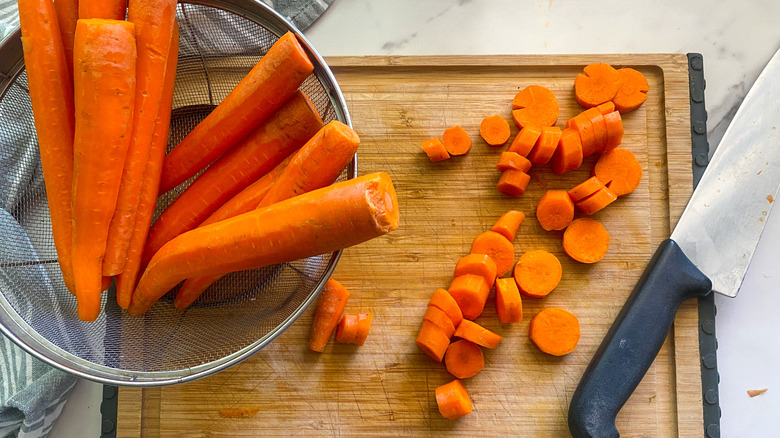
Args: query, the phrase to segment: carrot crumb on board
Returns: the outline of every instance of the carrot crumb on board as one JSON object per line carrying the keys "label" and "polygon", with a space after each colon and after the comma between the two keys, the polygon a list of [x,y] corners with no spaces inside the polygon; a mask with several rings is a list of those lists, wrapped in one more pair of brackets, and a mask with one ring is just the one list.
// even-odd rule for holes
{"label": "carrot crumb on board", "polygon": [[767,197],[766,198],[769,203],[773,203],[774,199],[775,198],[771,195],[767,195]]}
{"label": "carrot crumb on board", "polygon": [[221,417],[240,418],[247,418],[255,416],[259,411],[259,407],[255,407],[251,408],[234,408],[220,409],[218,412]]}
{"label": "carrot crumb on board", "polygon": [[767,388],[761,388],[763,389],[747,390],[747,394],[751,397],[755,397],[767,391],[769,389]]}

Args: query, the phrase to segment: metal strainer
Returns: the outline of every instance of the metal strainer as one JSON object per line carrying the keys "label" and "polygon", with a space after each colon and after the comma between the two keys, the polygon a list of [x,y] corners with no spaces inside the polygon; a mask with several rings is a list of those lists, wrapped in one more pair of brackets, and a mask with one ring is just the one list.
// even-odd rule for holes
{"label": "metal strainer", "polygon": [[[290,326],[315,298],[336,265],[340,252],[225,276],[202,295],[200,300],[183,313],[172,307],[173,290],[142,317],[130,317],[116,305],[114,287],[103,295],[103,312],[97,321],[88,324],[77,319],[76,301],[64,285],[57,263],[21,49],[19,31],[0,46],[0,237],[0,331],[32,355],[56,367],[88,379],[116,385],[157,386],[194,380],[222,370],[254,354]],[[297,34],[315,64],[315,72],[301,85],[326,121],[337,120],[351,124],[346,106],[333,75],[321,57],[294,26],[267,6],[255,0],[196,0],[178,5],[177,16],[180,28],[180,49],[169,144],[172,148],[220,102],[280,36],[289,30]],[[188,182],[159,199],[156,214],[171,203]],[[344,179],[356,176],[356,158],[339,178]]]}

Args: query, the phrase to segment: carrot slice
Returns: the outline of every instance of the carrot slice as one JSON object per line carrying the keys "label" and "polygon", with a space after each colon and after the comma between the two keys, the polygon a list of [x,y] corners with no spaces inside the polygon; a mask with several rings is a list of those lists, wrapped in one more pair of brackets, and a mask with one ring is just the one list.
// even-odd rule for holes
{"label": "carrot slice", "polygon": [[441,141],[446,150],[452,156],[463,155],[469,152],[472,146],[472,142],[470,136],[461,126],[453,126],[445,130],[441,138]]}
{"label": "carrot slice", "polygon": [[550,161],[556,150],[562,134],[561,128],[556,127],[542,127],[540,136],[535,146],[529,154],[528,158],[533,164],[542,165],[546,164]]}
{"label": "carrot slice", "polygon": [[497,279],[495,285],[495,301],[498,319],[502,323],[517,323],[522,321],[522,302],[519,290],[513,277]]}
{"label": "carrot slice", "polygon": [[476,344],[467,340],[458,340],[449,345],[445,354],[444,361],[448,372],[459,379],[463,379],[472,377],[479,373],[485,366],[484,355],[481,348]]}
{"label": "carrot slice", "polygon": [[619,112],[614,111],[605,115],[604,116],[605,124],[607,132],[607,142],[604,151],[607,151],[613,149],[621,144],[623,135],[623,130],[622,119]]}
{"label": "carrot slice", "polygon": [[595,145],[593,146],[597,149],[592,153],[597,153],[603,151],[606,146],[607,140],[607,134],[605,121],[603,116],[596,106],[587,110],[581,114],[589,119],[593,128]]}
{"label": "carrot slice", "polygon": [[484,118],[480,125],[480,135],[487,144],[491,146],[501,146],[507,142],[511,134],[509,125],[504,118],[498,115],[494,115]]}
{"label": "carrot slice", "polygon": [[455,330],[455,327],[450,318],[445,312],[438,308],[434,306],[429,305],[423,317],[423,320],[428,321],[436,325],[444,331],[447,337],[451,337]]}
{"label": "carrot slice", "polygon": [[437,404],[440,412],[446,419],[454,420],[462,417],[472,412],[472,402],[465,388],[459,380],[455,380],[451,382],[436,388],[435,392]]}
{"label": "carrot slice", "polygon": [[342,343],[353,343],[357,335],[358,327],[358,315],[352,314],[344,314],[341,318],[336,328],[335,336],[335,340]]}
{"label": "carrot slice", "polygon": [[521,171],[522,172],[527,172],[531,169],[532,164],[527,158],[515,152],[505,151],[500,155],[496,168],[501,172],[512,169]]}
{"label": "carrot slice", "polygon": [[514,278],[522,294],[534,298],[541,298],[547,295],[555,289],[561,280],[562,274],[562,268],[560,263],[556,256],[544,250],[533,250],[525,253],[519,258],[514,271]]}
{"label": "carrot slice", "polygon": [[575,97],[578,103],[584,107],[594,107],[613,99],[618,91],[619,83],[619,77],[617,72],[613,67],[608,64],[602,63],[596,63],[584,67],[584,74],[578,74],[575,79],[574,85],[575,91]]}
{"label": "carrot slice", "polygon": [[559,141],[558,146],[549,163],[550,167],[555,173],[562,174],[577,169],[581,166],[583,159],[582,145],[579,133],[576,129],[567,128],[562,131],[561,137]]}
{"label": "carrot slice", "polygon": [[454,272],[453,277],[457,277],[462,275],[469,274],[479,275],[483,277],[491,288],[496,278],[497,267],[496,264],[489,255],[483,254],[476,254],[472,253],[459,259]]}
{"label": "carrot slice", "polygon": [[[454,298],[461,310],[464,320],[475,319],[482,313],[490,291],[490,286],[486,280],[481,275],[465,274],[454,278],[448,290],[449,294]],[[462,321],[458,326],[464,322]]]}
{"label": "carrot slice", "polygon": [[529,336],[533,344],[541,351],[548,354],[556,356],[563,356],[573,351],[576,347],[580,338],[580,331],[579,322],[575,315],[570,312],[563,309],[553,307],[542,310],[533,317],[530,323]]}
{"label": "carrot slice", "polygon": [[474,322],[469,320],[463,320],[456,330],[454,336],[467,340],[486,348],[492,349],[496,348],[502,339],[502,336],[490,330],[489,330]]}
{"label": "carrot slice", "polygon": [[601,114],[605,115],[614,111],[615,111],[615,104],[611,101],[609,101],[599,105],[596,107]]}
{"label": "carrot slice", "polygon": [[568,193],[563,190],[548,190],[537,203],[536,214],[538,220],[543,229],[548,231],[555,230],[563,230],[573,220],[574,214],[574,204]]}
{"label": "carrot slice", "polygon": [[423,141],[421,147],[424,152],[432,162],[436,162],[445,160],[450,158],[450,155],[447,151],[441,140],[437,137]]}
{"label": "carrot slice", "polygon": [[322,352],[327,344],[342,314],[350,294],[346,288],[340,283],[333,279],[329,279],[326,283],[322,291],[314,314],[309,342],[310,349],[317,352]]}
{"label": "carrot slice", "polygon": [[580,136],[583,156],[586,157],[598,151],[596,144],[595,130],[590,120],[581,113],[577,116],[571,119],[571,127],[577,130]]}
{"label": "carrot slice", "polygon": [[373,318],[373,314],[358,314],[357,332],[354,338],[351,343],[352,343],[358,346],[363,346],[367,338],[371,325]]}
{"label": "carrot slice", "polygon": [[564,251],[568,256],[577,261],[583,263],[594,263],[599,261],[607,254],[609,245],[610,237],[608,233],[601,223],[591,218],[579,218],[571,223],[563,235],[563,247]]}
{"label": "carrot slice", "polygon": [[556,123],[559,113],[559,106],[553,93],[545,87],[537,85],[530,85],[516,94],[513,100],[513,118],[516,125],[520,128],[531,125],[534,126],[552,126]]}
{"label": "carrot slice", "polygon": [[446,350],[450,343],[450,339],[442,329],[429,321],[423,320],[415,342],[418,348],[424,352],[428,356],[436,362],[441,363],[445,354]]}
{"label": "carrot slice", "polygon": [[588,179],[580,184],[576,186],[572,189],[568,191],[570,198],[575,202],[579,201],[595,193],[600,189],[605,186],[597,177],[593,176]]}
{"label": "carrot slice", "polygon": [[632,192],[638,187],[642,177],[642,168],[636,157],[631,151],[621,148],[616,148],[602,154],[594,166],[592,174],[600,179],[617,196],[623,196]]}
{"label": "carrot slice", "polygon": [[617,92],[612,100],[614,104],[615,109],[622,114],[635,110],[647,99],[647,94],[649,87],[646,77],[637,70],[630,68],[622,68],[617,70],[619,85]]}
{"label": "carrot slice", "polygon": [[437,289],[429,301],[428,305],[436,307],[440,309],[446,313],[456,328],[463,318],[462,311],[455,300],[446,289]]}
{"label": "carrot slice", "polygon": [[530,153],[541,135],[541,128],[534,126],[524,126],[519,132],[507,150],[510,152],[514,152],[525,157]]}
{"label": "carrot slice", "polygon": [[589,196],[577,202],[576,205],[581,211],[587,215],[591,215],[599,211],[616,200],[617,200],[617,196],[609,188],[605,186]]}
{"label": "carrot slice", "polygon": [[506,195],[515,197],[522,196],[530,183],[530,177],[527,173],[517,170],[510,169],[502,172],[502,174],[497,184],[497,190],[501,193]]}
{"label": "carrot slice", "polygon": [[491,229],[493,231],[502,235],[511,242],[515,239],[517,231],[525,218],[525,214],[519,211],[511,210],[505,213],[499,218]]}
{"label": "carrot slice", "polygon": [[497,268],[497,276],[500,277],[511,271],[514,260],[514,245],[502,235],[493,231],[486,231],[477,236],[473,241],[470,252],[476,254],[488,254],[496,264]]}

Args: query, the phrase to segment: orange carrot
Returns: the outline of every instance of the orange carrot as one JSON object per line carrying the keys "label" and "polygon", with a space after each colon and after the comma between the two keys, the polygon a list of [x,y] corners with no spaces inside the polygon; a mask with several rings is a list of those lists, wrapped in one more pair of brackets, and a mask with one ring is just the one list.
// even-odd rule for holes
{"label": "orange carrot", "polygon": [[472,412],[472,402],[465,388],[459,380],[455,380],[451,382],[436,388],[435,392],[437,404],[440,412],[446,419],[454,420],[462,417]]}
{"label": "orange carrot", "polygon": [[357,332],[355,338],[352,343],[359,346],[363,346],[367,338],[369,332],[373,318],[373,314],[358,314],[358,323]]}
{"label": "orange carrot", "polygon": [[472,274],[482,276],[491,288],[496,278],[497,266],[490,256],[483,254],[470,254],[459,259],[454,272],[453,277],[458,277],[467,274]]}
{"label": "orange carrot", "polygon": [[601,154],[593,169],[592,174],[597,177],[617,196],[623,196],[632,192],[638,187],[642,177],[642,167],[634,154],[629,150],[620,148],[616,148]]}
{"label": "orange carrot", "polygon": [[344,310],[345,306],[350,294],[346,288],[339,282],[331,278],[326,283],[322,291],[316,308],[314,314],[309,342],[309,347],[312,351],[323,352]]}
{"label": "orange carrot", "polygon": [[442,136],[441,141],[446,150],[452,156],[463,155],[470,151],[472,144],[471,138],[463,128],[459,126],[454,126],[445,130]]}
{"label": "orange carrot", "polygon": [[73,196],[73,266],[79,317],[86,321],[95,321],[100,311],[102,284],[102,263],[105,252],[109,225],[114,212],[132,124],[135,89],[135,31],[132,23],[122,21],[95,19],[80,19],[77,24],[74,46],[74,70],[75,122]]}
{"label": "orange carrot", "polygon": [[436,362],[441,363],[447,348],[450,342],[449,338],[442,329],[429,321],[423,320],[417,337],[415,343],[419,349]]}
{"label": "orange carrot", "polygon": [[576,129],[567,128],[562,131],[561,137],[559,141],[558,146],[549,163],[550,167],[555,173],[562,174],[579,168],[583,159],[582,145],[579,133]]}
{"label": "orange carrot", "polygon": [[598,111],[603,115],[605,115],[614,111],[615,111],[615,106],[613,102],[612,101],[608,101],[597,106]]}
{"label": "orange carrot", "polygon": [[576,129],[580,135],[583,157],[586,157],[598,151],[598,147],[596,145],[596,141],[595,130],[590,120],[580,114],[569,121],[571,124],[571,128]]}
{"label": "orange carrot", "polygon": [[556,356],[562,356],[571,352],[575,349],[580,338],[579,320],[571,313],[563,309],[553,307],[542,310],[533,317],[530,323],[529,336],[533,344],[541,351],[548,354]]}
{"label": "orange carrot", "polygon": [[606,146],[607,140],[607,134],[605,121],[603,116],[597,107],[595,107],[587,110],[582,113],[582,116],[587,117],[590,121],[593,128],[595,142],[594,145],[595,151],[589,154],[602,152]]}
{"label": "orange carrot", "polygon": [[220,104],[181,141],[166,157],[160,193],[167,192],[194,175],[251,132],[256,126],[282,106],[314,68],[305,51],[293,33],[288,32],[280,38]]}
{"label": "orange carrot", "polygon": [[491,229],[491,230],[500,234],[512,243],[520,226],[525,218],[525,214],[521,212],[513,210],[510,210],[505,213],[499,218]]}
{"label": "orange carrot", "polygon": [[448,338],[451,337],[455,330],[455,327],[452,321],[446,313],[440,309],[434,306],[429,305],[423,317],[423,320],[428,321],[436,325],[444,331]]}
{"label": "orange carrot", "polygon": [[646,77],[637,70],[630,68],[622,68],[617,70],[619,86],[616,94],[612,100],[614,104],[615,109],[622,114],[635,110],[647,99],[647,94],[649,87]]}
{"label": "orange carrot", "polygon": [[205,220],[218,208],[247,186],[271,170],[288,156],[305,144],[322,127],[322,121],[306,96],[301,92],[297,92],[281,108],[238,144],[215,162],[188,187],[171,205],[166,208],[152,226],[144,249],[143,264],[145,265],[159,248],[178,235],[195,228]]}
{"label": "orange carrot", "polygon": [[117,303],[122,308],[127,309],[131,303],[133,294],[140,270],[142,252],[145,244],[151,222],[155,211],[163,160],[167,149],[169,129],[178,58],[179,40],[178,27],[175,23],[168,57],[161,101],[150,150],[140,194],[138,209],[124,267],[122,273],[116,276]]}
{"label": "orange carrot", "polygon": [[470,252],[476,254],[488,254],[496,264],[497,268],[497,276],[501,277],[510,271],[514,262],[514,247],[512,243],[501,234],[493,231],[486,231],[477,236],[473,241]]}
{"label": "orange carrot", "polygon": [[180,281],[197,276],[220,275],[236,271],[256,268],[328,253],[364,242],[398,228],[398,203],[391,179],[386,173],[378,172],[331,185],[278,203],[182,234],[168,243],[155,254],[138,283],[129,311],[130,315],[140,315],[150,308],[157,300]]}
{"label": "orange carrot", "polygon": [[567,191],[561,190],[548,190],[537,203],[536,214],[538,220],[543,229],[548,231],[555,230],[561,230],[567,227],[574,217],[574,204]]}
{"label": "orange carrot", "polygon": [[530,85],[516,94],[513,100],[513,118],[515,123],[519,128],[523,128],[527,126],[552,126],[556,123],[559,113],[559,107],[556,99],[553,93],[548,89],[542,86],[536,85]]}
{"label": "orange carrot", "polygon": [[617,200],[617,196],[608,187],[604,186],[594,193],[576,203],[576,205],[585,215],[591,215],[599,211],[616,200]]}
{"label": "orange carrot", "polygon": [[514,278],[521,292],[528,297],[537,298],[541,298],[549,294],[560,282],[562,275],[562,268],[558,259],[552,254],[543,250],[533,250],[525,253],[519,258],[514,270]]}
{"label": "orange carrot", "polygon": [[500,155],[496,168],[502,172],[506,170],[517,170],[523,172],[527,172],[531,169],[532,164],[527,158],[515,152],[507,151]]}
{"label": "orange carrot", "polygon": [[563,248],[565,253],[573,259],[582,263],[594,263],[600,260],[606,255],[609,246],[610,236],[602,224],[595,220],[590,218],[579,218],[571,223],[563,235]]}
{"label": "orange carrot", "polygon": [[584,107],[594,107],[613,99],[618,91],[619,83],[619,77],[617,71],[609,65],[604,63],[596,63],[584,67],[584,74],[578,74],[575,79],[574,85],[575,91],[575,97],[578,103]]}
{"label": "orange carrot", "polygon": [[463,320],[456,330],[454,336],[467,340],[486,348],[492,349],[496,348],[502,339],[500,335],[489,330],[470,320]]}
{"label": "orange carrot", "polygon": [[448,372],[459,379],[463,379],[473,377],[483,369],[485,365],[482,349],[476,344],[467,340],[458,340],[449,345],[445,354],[444,361]]}
{"label": "orange carrot", "polygon": [[452,297],[446,289],[437,289],[431,298],[428,304],[429,306],[433,306],[438,308],[446,313],[456,328],[463,318],[462,312],[456,301]]}
{"label": "orange carrot", "polygon": [[[481,275],[465,274],[454,278],[448,290],[449,293],[457,303],[462,312],[464,320],[469,319],[475,319],[482,313],[489,294],[491,285]],[[464,322],[462,321],[458,326]]]}
{"label": "orange carrot", "polygon": [[597,177],[593,176],[588,179],[580,184],[576,186],[572,189],[568,191],[568,193],[572,201],[576,202],[581,200],[595,193],[600,189],[605,186]]}
{"label": "orange carrot", "polygon": [[450,158],[450,156],[441,140],[437,137],[423,141],[421,146],[423,150],[430,160],[430,161],[435,162],[442,161]]}
{"label": "orange carrot", "polygon": [[547,164],[551,159],[556,150],[560,140],[562,133],[561,129],[557,127],[542,127],[540,136],[535,146],[528,155],[528,159],[534,164],[541,165]]}
{"label": "orange carrot", "polygon": [[57,0],[54,4],[62,42],[70,76],[72,82],[73,60],[73,46],[75,34],[76,23],[79,17],[78,16],[79,11],[78,0]]}
{"label": "orange carrot", "polygon": [[335,333],[335,340],[342,343],[352,343],[356,339],[359,323],[359,317],[355,314],[346,314],[338,321]]}
{"label": "orange carrot", "polygon": [[517,153],[522,156],[527,156],[533,148],[541,135],[541,128],[533,126],[526,126],[521,129],[509,147],[508,151]]}
{"label": "orange carrot", "polygon": [[54,242],[65,285],[71,292],[75,292],[72,261],[72,233],[71,212],[73,165],[74,105],[72,71],[68,66],[54,6],[50,0],[18,0],[18,8],[22,34],[22,43],[28,84],[39,148]]}
{"label": "orange carrot", "polygon": [[622,120],[619,112],[614,111],[604,115],[604,119],[607,132],[607,142],[603,152],[613,149],[621,144],[623,135],[623,131]]}
{"label": "orange carrot", "polygon": [[498,115],[495,115],[484,118],[480,125],[480,135],[487,144],[491,146],[500,146],[506,143],[510,136],[510,130],[509,125],[504,118]]}
{"label": "orange carrot", "polygon": [[522,303],[518,287],[514,278],[501,278],[496,280],[495,287],[495,300],[497,314],[498,318],[501,323],[517,323],[522,321]]}
{"label": "orange carrot", "polygon": [[134,23],[137,36],[136,91],[132,130],[126,158],[115,212],[110,225],[105,257],[103,263],[103,275],[115,275],[121,272],[124,266],[138,208],[139,195],[150,151],[152,137],[161,101],[166,64],[169,53],[175,18],[177,0],[135,0],[129,3],[128,21]]}
{"label": "orange carrot", "polygon": [[523,195],[530,181],[530,176],[524,172],[517,170],[509,169],[502,172],[502,174],[497,184],[497,190],[501,193],[510,196],[517,197]]}
{"label": "orange carrot", "polygon": [[78,19],[102,19],[125,20],[128,4],[128,0],[79,0],[78,9]]}

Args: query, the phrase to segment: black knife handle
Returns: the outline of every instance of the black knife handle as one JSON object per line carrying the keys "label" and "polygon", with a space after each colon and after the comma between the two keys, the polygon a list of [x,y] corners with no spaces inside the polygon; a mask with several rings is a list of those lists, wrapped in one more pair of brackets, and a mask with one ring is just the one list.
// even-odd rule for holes
{"label": "black knife handle", "polygon": [[636,286],[605,337],[585,371],[571,401],[568,416],[569,429],[574,438],[589,437],[606,438],[620,436],[615,424],[617,414],[641,380],[657,355],[671,327],[678,307],[688,298],[703,296],[709,293],[712,287],[711,281],[695,267],[673,240],[667,238],[657,249]]}

